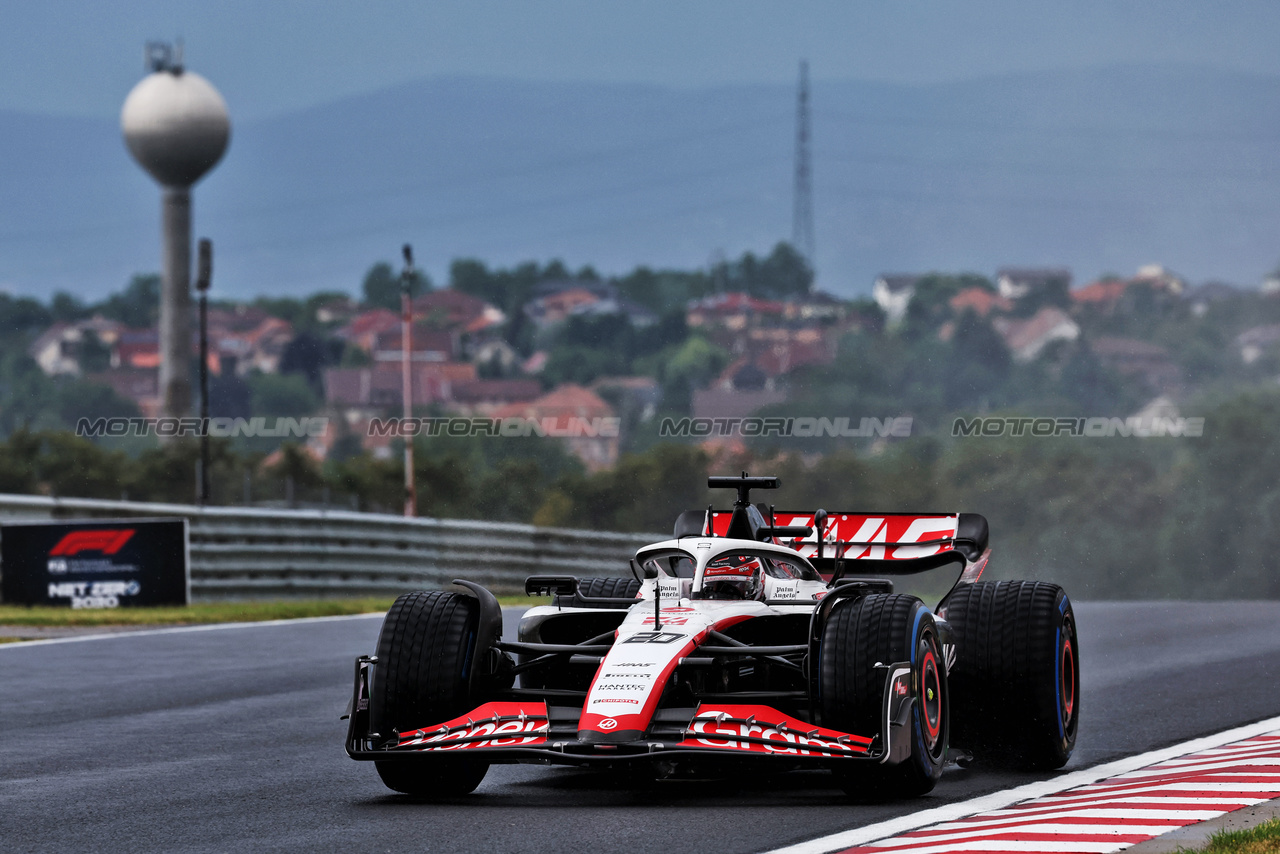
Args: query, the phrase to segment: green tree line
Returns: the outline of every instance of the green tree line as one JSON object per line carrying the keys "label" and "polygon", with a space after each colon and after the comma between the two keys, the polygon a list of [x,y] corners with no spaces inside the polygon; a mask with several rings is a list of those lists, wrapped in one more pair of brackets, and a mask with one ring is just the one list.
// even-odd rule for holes
{"label": "green tree line", "polygon": [[[681,510],[728,504],[729,497],[705,489],[706,474],[740,471],[780,475],[784,489],[765,497],[786,509],[978,512],[991,524],[993,557],[989,577],[1050,579],[1063,583],[1076,598],[1280,597],[1280,576],[1272,560],[1280,545],[1280,430],[1280,391],[1252,391],[1202,405],[1203,436],[1153,438],[919,437],[897,441],[877,456],[841,449],[817,458],[793,453],[712,458],[699,446],[665,443],[623,458],[613,470],[590,473],[552,440],[421,438],[417,453],[418,509],[423,515],[530,522],[546,526],[666,533]],[[194,491],[196,445],[177,442],[130,457],[64,433],[19,431],[0,444],[0,492],[187,502]],[[284,480],[292,480],[295,501],[396,513],[403,504],[403,473],[398,454],[382,460],[363,452],[318,465],[295,445],[270,458],[237,454],[226,442],[215,442],[212,469],[217,503],[238,504],[247,476],[252,500],[284,503]]]}

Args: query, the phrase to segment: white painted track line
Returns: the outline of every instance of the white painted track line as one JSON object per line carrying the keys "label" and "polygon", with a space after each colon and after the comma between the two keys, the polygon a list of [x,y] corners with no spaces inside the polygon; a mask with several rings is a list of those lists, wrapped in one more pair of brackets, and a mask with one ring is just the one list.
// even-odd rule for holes
{"label": "white painted track line", "polygon": [[[956,803],[930,809],[772,850],[767,854],[825,854],[986,812],[1004,809],[1021,802],[1058,793],[1138,770],[1190,754],[1215,749],[1280,729],[1280,716],[1268,719],[1133,756],[1072,772],[1046,780]],[[1115,845],[1108,845],[1098,850],[1112,851]]]}
{"label": "white painted track line", "polygon": [[385,611],[360,614],[274,620],[190,625],[132,631],[123,631],[16,642],[0,644],[0,654],[6,650],[61,644],[169,634],[197,632],[259,627],[266,627],[375,618],[385,617]]}

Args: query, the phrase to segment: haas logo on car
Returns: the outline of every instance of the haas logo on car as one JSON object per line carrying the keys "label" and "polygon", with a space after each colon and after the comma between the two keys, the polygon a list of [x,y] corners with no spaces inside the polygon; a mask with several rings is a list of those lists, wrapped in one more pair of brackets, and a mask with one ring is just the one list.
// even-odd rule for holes
{"label": "haas logo on car", "polygon": [[615,729],[618,725],[617,720],[612,718],[605,718],[600,721],[598,725],[598,729],[607,731]]}

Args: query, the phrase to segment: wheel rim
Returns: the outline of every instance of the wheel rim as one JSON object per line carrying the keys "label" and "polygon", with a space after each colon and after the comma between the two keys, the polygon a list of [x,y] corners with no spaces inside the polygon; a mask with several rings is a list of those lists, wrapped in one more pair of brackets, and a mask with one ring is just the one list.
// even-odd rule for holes
{"label": "wheel rim", "polygon": [[937,658],[932,644],[926,644],[921,663],[921,672],[920,701],[923,713],[922,720],[926,746],[930,753],[934,753],[938,747],[942,735],[943,704],[942,687]]}
{"label": "wheel rim", "polygon": [[1075,710],[1075,692],[1076,688],[1074,651],[1072,638],[1068,633],[1064,638],[1060,654],[1060,683],[1061,709],[1062,722],[1064,729],[1069,729]]}

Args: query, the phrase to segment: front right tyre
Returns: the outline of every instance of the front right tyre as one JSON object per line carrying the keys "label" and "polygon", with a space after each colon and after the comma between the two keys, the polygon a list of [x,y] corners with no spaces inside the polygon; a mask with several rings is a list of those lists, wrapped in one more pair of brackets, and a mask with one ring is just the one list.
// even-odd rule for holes
{"label": "front right tyre", "polygon": [[[471,668],[475,666],[479,605],[473,597],[450,592],[417,592],[400,595],[385,617],[377,647],[377,663],[370,692],[370,727],[386,741],[395,733],[431,726],[459,717],[484,702],[473,696],[470,687]],[[381,780],[394,791],[425,798],[442,798],[463,795],[475,790],[487,773],[488,763],[453,755],[436,755],[374,761]]]}

